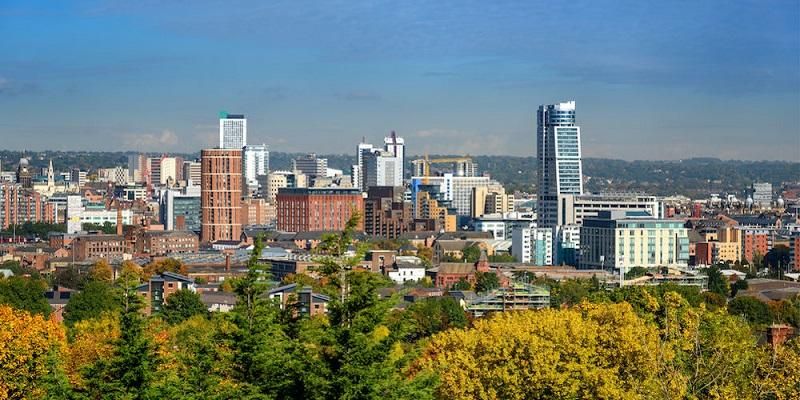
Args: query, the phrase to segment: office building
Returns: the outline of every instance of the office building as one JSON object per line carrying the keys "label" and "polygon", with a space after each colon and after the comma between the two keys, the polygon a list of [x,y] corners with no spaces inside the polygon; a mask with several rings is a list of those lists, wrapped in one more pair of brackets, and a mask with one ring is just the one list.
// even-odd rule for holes
{"label": "office building", "polygon": [[241,223],[242,173],[242,149],[206,149],[201,151],[201,242],[213,242],[221,240],[239,240],[242,230]]}
{"label": "office building", "polygon": [[275,205],[268,203],[264,198],[246,198],[242,200],[242,209],[241,213],[242,219],[242,226],[269,226],[274,227],[276,222],[277,214],[277,209]]}
{"label": "office building", "polygon": [[517,227],[512,234],[512,254],[517,262],[528,263],[533,263],[537,265],[546,266],[554,265],[554,256],[553,251],[554,247],[553,228]]}
{"label": "office building", "polygon": [[315,153],[310,153],[292,160],[292,171],[298,171],[303,174],[312,178],[321,177],[325,177],[327,174],[327,159],[323,158],[318,158]]}
{"label": "office building", "polygon": [[537,115],[537,146],[538,208],[539,226],[552,227],[559,225],[558,220],[560,196],[565,195],[579,195],[583,193],[581,148],[580,139],[580,127],[576,125],[575,104],[574,100],[557,104],[540,106]]}
{"label": "office building", "polygon": [[264,144],[259,145],[248,145],[243,148],[244,175],[245,183],[251,191],[257,191],[259,184],[258,177],[267,175],[269,171],[269,155],[268,146]]}
{"label": "office building", "polygon": [[194,185],[199,185],[201,180],[201,163],[197,161],[184,161],[183,164],[183,174],[182,172],[183,179],[186,183],[186,186],[190,186],[190,182]]}
{"label": "office building", "polygon": [[199,241],[197,235],[192,232],[186,231],[145,231],[137,239],[135,243],[135,254],[140,255],[146,255],[151,257],[168,256],[177,254],[196,253],[199,251]]}
{"label": "office building", "polygon": [[86,184],[87,180],[87,171],[83,171],[79,169],[72,169],[71,172],[70,182],[78,187],[82,187]]}
{"label": "office building", "polygon": [[[170,189],[165,189],[160,191],[159,199],[160,213],[160,223],[164,225],[165,230],[169,231],[176,230],[186,230],[195,232],[199,232],[201,228],[201,187],[198,185],[187,186],[180,190]],[[199,185],[200,180],[196,181]]]}
{"label": "office building", "polygon": [[364,230],[367,235],[381,237],[391,239],[396,239],[402,234],[413,229],[413,219],[411,203],[405,201],[403,196],[404,188],[401,186],[394,187],[390,186],[374,186],[369,188],[366,199],[364,201]]}
{"label": "office building", "polygon": [[393,130],[390,135],[384,139],[384,145],[383,149],[375,148],[372,144],[360,143],[357,147],[357,165],[354,165],[352,171],[354,185],[366,192],[370,186],[402,186],[404,174],[404,162],[405,158],[404,149],[404,138],[399,138]]}
{"label": "office building", "polygon": [[627,271],[633,267],[655,268],[662,267],[684,268],[688,266],[689,256],[689,246],[688,229],[684,227],[684,221],[676,220],[658,219],[642,211],[601,211],[597,217],[588,218],[583,221],[580,237],[581,250],[578,268],[587,269],[620,269]]}
{"label": "office building", "polygon": [[481,187],[500,186],[498,183],[485,176],[477,177],[459,177],[449,173],[442,176],[416,177],[411,177],[411,190],[412,202],[415,202],[415,197],[421,185],[435,185],[439,186],[439,190],[444,196],[444,200],[451,201],[458,215],[467,219],[471,216],[472,210],[472,205],[473,189]]}
{"label": "office building", "polygon": [[553,252],[554,264],[559,265],[564,265],[577,266],[580,247],[580,225],[558,225],[554,231],[554,244],[555,248]]}
{"label": "office building", "polygon": [[119,235],[101,234],[96,235],[84,235],[76,236],[72,242],[72,248],[74,253],[74,257],[76,261],[94,260],[103,258],[106,259],[117,257],[122,257],[126,252],[126,242],[124,237]]}
{"label": "office building", "polygon": [[146,155],[142,154],[128,154],[128,167],[129,177],[132,183],[141,183],[145,181],[145,174],[147,174],[148,166],[148,159]]}
{"label": "office building", "polygon": [[773,194],[773,189],[771,183],[762,182],[752,183],[752,186],[749,190],[749,194],[753,201],[753,205],[760,208],[766,208],[772,206]]}
{"label": "office building", "polygon": [[474,226],[474,230],[480,232],[491,232],[494,239],[499,240],[511,240],[514,228],[528,228],[535,227],[535,216],[531,213],[525,213],[509,212],[507,213],[499,213],[485,214],[473,220]]}
{"label": "office building", "polygon": [[279,189],[284,188],[303,188],[308,187],[308,179],[306,175],[301,173],[298,171],[293,172],[289,171],[272,171],[265,177],[261,177],[262,181],[260,184],[264,192],[264,196],[270,204],[275,204],[275,200]]}
{"label": "office building", "polygon": [[433,222],[434,230],[438,232],[455,232],[457,229],[457,216],[455,207],[452,206],[452,201],[446,199],[440,185],[430,185],[418,184],[412,198],[413,215],[416,221],[428,220]]}
{"label": "office building", "polygon": [[247,145],[247,121],[244,115],[238,114],[229,114],[225,112],[220,112],[219,119],[219,149],[231,149],[240,150]]}
{"label": "office building", "polygon": [[[276,197],[277,209],[277,230],[292,232],[325,231],[341,231],[353,213],[363,211],[363,197],[359,189],[325,188],[284,188],[279,190]],[[359,223],[358,230],[363,230],[363,218]]]}
{"label": "office building", "polygon": [[472,188],[471,205],[471,209],[470,214],[472,218],[477,218],[486,214],[502,214],[509,213],[514,211],[514,194],[506,194],[505,189],[500,185],[492,185],[490,186],[480,186]]}
{"label": "office building", "polygon": [[[587,218],[596,217],[600,211],[644,211],[657,218],[664,218],[665,214],[663,204],[657,197],[632,193],[616,193],[612,194],[587,194],[581,195],[565,194],[559,195],[558,214],[555,220],[558,225],[582,224],[583,220]],[[545,224],[545,218],[539,212],[539,226]]]}

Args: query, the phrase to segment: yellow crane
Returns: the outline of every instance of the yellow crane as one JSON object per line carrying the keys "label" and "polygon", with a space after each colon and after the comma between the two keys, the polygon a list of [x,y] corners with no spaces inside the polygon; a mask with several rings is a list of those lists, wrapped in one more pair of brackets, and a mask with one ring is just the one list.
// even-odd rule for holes
{"label": "yellow crane", "polygon": [[412,163],[415,171],[421,171],[423,178],[423,183],[428,185],[428,178],[430,175],[430,168],[432,164],[462,163],[471,163],[472,159],[468,156],[464,157],[455,157],[441,158],[429,159],[427,153],[424,158],[413,160]]}

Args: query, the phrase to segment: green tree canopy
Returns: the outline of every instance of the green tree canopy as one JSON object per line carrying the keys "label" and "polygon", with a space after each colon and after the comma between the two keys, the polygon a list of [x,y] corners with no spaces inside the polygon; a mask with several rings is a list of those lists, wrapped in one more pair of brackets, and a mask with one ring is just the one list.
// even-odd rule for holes
{"label": "green tree canopy", "polygon": [[187,289],[183,289],[169,295],[166,299],[161,311],[161,315],[165,321],[173,325],[184,321],[196,315],[208,315],[208,309],[202,301],[199,294]]}
{"label": "green tree canopy", "polygon": [[118,312],[121,308],[120,294],[114,287],[106,283],[98,281],[90,281],[85,286],[83,290],[72,295],[65,308],[64,313],[64,321],[69,327],[79,321],[94,318],[99,316],[104,312]]}
{"label": "green tree canopy", "polygon": [[0,278],[0,304],[6,304],[18,310],[23,310],[33,314],[38,314],[47,317],[50,313],[51,309],[44,295],[47,286],[44,280],[36,278],[17,276],[12,276],[8,278]]}

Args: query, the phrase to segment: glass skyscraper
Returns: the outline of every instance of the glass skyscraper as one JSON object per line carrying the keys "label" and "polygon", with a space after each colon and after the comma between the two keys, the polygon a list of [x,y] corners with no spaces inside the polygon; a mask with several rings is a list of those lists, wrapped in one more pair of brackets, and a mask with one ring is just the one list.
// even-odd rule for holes
{"label": "glass skyscraper", "polygon": [[569,194],[577,195],[583,193],[580,135],[580,127],[576,125],[575,107],[575,100],[556,104],[540,106],[537,115],[537,137],[538,187],[538,227],[556,227],[564,218],[559,218],[559,212],[564,208],[560,203],[560,195]]}

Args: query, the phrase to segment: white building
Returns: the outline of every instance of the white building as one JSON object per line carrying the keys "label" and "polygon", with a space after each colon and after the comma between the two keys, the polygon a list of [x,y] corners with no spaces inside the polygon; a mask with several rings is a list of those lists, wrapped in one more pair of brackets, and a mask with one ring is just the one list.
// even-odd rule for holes
{"label": "white building", "polygon": [[157,183],[163,186],[168,185],[172,185],[177,183],[177,172],[178,170],[177,159],[173,157],[162,157],[159,166],[160,171],[159,176],[159,181],[152,183]]}
{"label": "white building", "polygon": [[244,147],[243,154],[243,167],[245,183],[248,187],[254,188],[258,188],[258,177],[261,176],[267,175],[269,171],[269,155],[268,146],[264,144],[259,145],[248,145]]}
{"label": "white building", "polygon": [[388,271],[388,277],[396,283],[401,284],[407,281],[416,282],[425,277],[426,267],[418,257],[412,256],[396,256],[395,261],[394,268]]}
{"label": "white building", "polygon": [[476,177],[461,177],[450,174],[445,174],[442,176],[420,177],[412,177],[411,182],[412,200],[412,204],[415,202],[417,189],[421,185],[426,183],[440,186],[440,192],[444,194],[445,200],[450,200],[455,208],[458,216],[470,216],[472,209],[472,202],[473,188],[480,187],[487,187],[500,184],[486,176]]}
{"label": "white building", "polygon": [[183,178],[186,182],[187,186],[191,182],[195,185],[200,185],[201,181],[201,163],[196,161],[183,161]]}
{"label": "white building", "polygon": [[576,108],[574,100],[557,104],[540,106],[537,114],[538,210],[540,226],[551,227],[558,225],[559,207],[561,203],[560,195],[579,195],[583,193],[582,168],[580,129],[576,124],[575,112]]}
{"label": "white building", "polygon": [[525,228],[519,227],[513,230],[512,237],[512,254],[518,262],[549,266],[554,264],[553,251],[553,228]]}
{"label": "white building", "polygon": [[404,173],[404,139],[397,137],[394,130],[389,137],[384,138],[384,149],[380,149],[374,148],[371,144],[361,143],[357,146],[357,165],[352,166],[352,171],[354,175],[353,182],[364,191],[373,186],[402,186]]}
{"label": "white building", "polygon": [[580,257],[579,268],[588,269],[605,269],[612,268],[627,271],[633,267],[655,268],[662,267],[687,268],[689,259],[689,248],[688,229],[684,227],[684,220],[658,219],[641,211],[603,211],[596,217],[587,219],[583,222],[580,241],[583,251]]}
{"label": "white building", "polygon": [[491,232],[494,239],[501,240],[511,239],[513,230],[518,227],[523,228],[530,228],[535,227],[534,217],[532,213],[521,213],[512,212],[501,214],[485,214],[481,217],[474,219],[474,230],[481,232]]}
{"label": "white building", "polygon": [[220,112],[219,119],[219,147],[222,149],[241,149],[247,145],[247,121],[244,115],[238,114],[229,114],[225,112]]}
{"label": "white building", "polygon": [[[617,193],[613,194],[589,194],[579,195],[565,194],[559,196],[558,213],[556,219],[557,225],[563,225],[582,224],[583,220],[587,218],[596,217],[600,211],[644,211],[656,218],[664,218],[664,207],[662,202],[655,196],[644,195],[631,193]],[[541,220],[539,226],[543,225],[545,220]]]}

